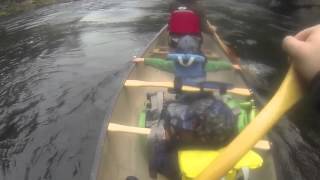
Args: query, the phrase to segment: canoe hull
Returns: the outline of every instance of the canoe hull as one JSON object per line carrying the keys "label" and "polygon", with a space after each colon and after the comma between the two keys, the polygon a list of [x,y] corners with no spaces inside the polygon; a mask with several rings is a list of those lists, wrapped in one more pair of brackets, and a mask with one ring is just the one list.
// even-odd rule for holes
{"label": "canoe hull", "polygon": [[[141,180],[149,180],[148,164],[146,148],[146,143],[147,137],[144,135],[140,135],[125,133],[121,133],[107,132],[107,124],[111,122],[125,125],[138,126],[138,118],[139,114],[143,108],[147,93],[166,90],[162,88],[146,87],[141,88],[137,87],[123,87],[120,91],[114,106],[111,116],[107,117],[105,126],[100,139],[91,180],[124,180],[129,176],[134,176]],[[153,81],[172,81],[174,77],[170,74],[145,65],[140,63],[131,67],[127,78],[132,80]],[[159,49],[164,52],[168,50],[167,46],[168,42],[168,34],[165,26],[156,36],[154,40],[150,43],[140,57],[154,57],[165,56],[165,53],[159,53]],[[264,167],[258,170],[253,172],[250,179],[256,179],[263,180],[265,179],[272,180],[276,179],[276,176],[271,152],[257,152],[262,155],[264,162]],[[221,71],[213,73],[208,73],[207,79],[211,81],[217,81],[231,83],[237,87],[248,88],[237,72],[230,70],[227,71]],[[215,41],[211,37],[204,35],[204,42],[202,48],[206,53],[217,56],[221,59],[227,60],[226,56]],[[165,179],[164,177],[158,176],[158,179]]]}

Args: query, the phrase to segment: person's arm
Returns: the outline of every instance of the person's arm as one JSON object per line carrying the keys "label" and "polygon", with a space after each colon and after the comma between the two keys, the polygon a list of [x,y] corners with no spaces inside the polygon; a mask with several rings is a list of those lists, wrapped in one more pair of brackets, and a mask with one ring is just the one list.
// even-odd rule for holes
{"label": "person's arm", "polygon": [[306,82],[309,84],[310,95],[311,95],[317,109],[320,109],[320,24],[306,29],[300,32],[294,36],[288,36],[284,39],[283,44],[283,48],[287,53],[290,59],[293,63],[295,69],[304,80]]}
{"label": "person's arm", "polygon": [[207,72],[213,72],[221,70],[229,70],[233,68],[233,66],[230,62],[222,60],[208,60],[205,66],[206,73]]}
{"label": "person's arm", "polygon": [[174,63],[172,61],[164,60],[166,59],[156,58],[135,58],[133,61],[137,63],[142,62],[144,62],[145,65],[148,65],[155,68],[163,71],[170,72],[170,73],[174,72]]}

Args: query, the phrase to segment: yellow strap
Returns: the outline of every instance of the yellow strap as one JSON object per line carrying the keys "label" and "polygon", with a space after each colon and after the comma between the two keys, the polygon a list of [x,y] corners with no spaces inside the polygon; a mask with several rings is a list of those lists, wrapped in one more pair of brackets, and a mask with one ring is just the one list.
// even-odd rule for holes
{"label": "yellow strap", "polygon": [[[183,175],[188,178],[192,178],[192,179],[198,176],[204,168],[205,169],[210,163],[210,162],[217,158],[221,153],[224,149],[221,149],[216,151],[204,150],[183,150],[178,152],[179,167]],[[246,155],[241,158],[233,168],[233,169],[228,172],[230,174],[234,174],[233,170],[238,170],[245,167],[251,169],[255,169],[261,167],[263,163],[263,159],[256,153],[253,151],[249,151]]]}

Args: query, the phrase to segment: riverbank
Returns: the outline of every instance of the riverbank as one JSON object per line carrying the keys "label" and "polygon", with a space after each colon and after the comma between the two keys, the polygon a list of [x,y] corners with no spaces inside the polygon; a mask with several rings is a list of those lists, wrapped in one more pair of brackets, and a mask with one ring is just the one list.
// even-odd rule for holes
{"label": "riverbank", "polygon": [[19,13],[26,11],[27,11],[40,7],[52,4],[64,1],[62,0],[9,0],[2,2],[0,6],[0,17],[13,15]]}

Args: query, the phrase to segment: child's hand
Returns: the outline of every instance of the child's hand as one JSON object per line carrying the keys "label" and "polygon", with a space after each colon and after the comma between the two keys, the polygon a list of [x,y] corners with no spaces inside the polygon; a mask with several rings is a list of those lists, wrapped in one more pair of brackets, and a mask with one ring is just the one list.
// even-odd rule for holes
{"label": "child's hand", "polygon": [[241,69],[240,65],[236,64],[231,65],[233,66],[233,68],[237,70],[241,70]]}
{"label": "child's hand", "polygon": [[140,58],[134,57],[133,62],[137,63],[142,62],[144,62],[144,58]]}

